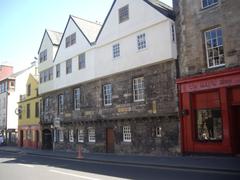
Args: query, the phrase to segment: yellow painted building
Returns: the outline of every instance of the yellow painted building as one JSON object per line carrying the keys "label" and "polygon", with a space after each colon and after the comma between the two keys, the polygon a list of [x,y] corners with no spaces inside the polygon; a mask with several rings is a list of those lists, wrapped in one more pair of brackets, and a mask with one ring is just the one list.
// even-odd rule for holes
{"label": "yellow painted building", "polygon": [[30,73],[26,84],[26,94],[20,96],[20,101],[18,104],[18,116],[19,114],[18,125],[19,138],[18,145],[21,147],[35,148],[36,149],[41,148],[41,137],[40,116],[40,97],[38,94],[38,76],[35,76],[31,74]]}

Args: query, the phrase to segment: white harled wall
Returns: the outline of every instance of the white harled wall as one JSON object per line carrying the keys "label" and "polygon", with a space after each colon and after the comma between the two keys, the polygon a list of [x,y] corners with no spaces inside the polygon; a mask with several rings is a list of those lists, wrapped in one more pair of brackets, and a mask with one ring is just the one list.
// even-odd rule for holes
{"label": "white harled wall", "polygon": [[[55,61],[53,62],[54,66],[54,79],[55,80],[40,84],[39,91],[42,94],[59,89],[77,84],[118,73],[148,65],[169,60],[173,60],[177,58],[176,44],[172,39],[171,26],[174,22],[160,13],[145,2],[141,0],[118,0],[113,8],[95,45],[91,46],[79,30],[70,17],[70,19],[56,57]],[[119,24],[118,21],[118,9],[126,5],[127,3],[129,6],[129,20]],[[137,46],[137,35],[142,33],[146,33],[146,38],[147,48],[143,50],[138,51]],[[76,31],[76,36],[77,40],[75,44],[65,49],[65,38]],[[81,70],[78,69],[78,55],[83,52],[86,52],[86,68]],[[116,43],[120,43],[120,57],[113,59],[112,46]],[[66,74],[66,60],[70,59],[72,57],[72,74]],[[56,79],[55,67],[59,62],[61,65],[61,77]],[[39,64],[39,69],[43,69],[42,64]]]}

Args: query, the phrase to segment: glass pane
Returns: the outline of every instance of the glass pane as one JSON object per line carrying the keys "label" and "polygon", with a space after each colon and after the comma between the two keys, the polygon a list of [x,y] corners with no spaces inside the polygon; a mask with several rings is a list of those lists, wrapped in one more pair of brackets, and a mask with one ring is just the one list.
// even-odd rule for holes
{"label": "glass pane", "polygon": [[222,140],[223,138],[222,120],[221,115],[221,110],[219,109],[201,109],[203,110],[198,110],[196,111],[196,115],[197,135],[197,139],[201,141],[211,141]]}
{"label": "glass pane", "polygon": [[213,39],[212,42],[213,47],[216,47],[217,45],[217,39]]}
{"label": "glass pane", "polygon": [[211,32],[211,38],[216,38],[216,32],[217,31],[213,30]]}
{"label": "glass pane", "polygon": [[223,44],[222,39],[223,38],[218,38],[218,46],[221,46]]}

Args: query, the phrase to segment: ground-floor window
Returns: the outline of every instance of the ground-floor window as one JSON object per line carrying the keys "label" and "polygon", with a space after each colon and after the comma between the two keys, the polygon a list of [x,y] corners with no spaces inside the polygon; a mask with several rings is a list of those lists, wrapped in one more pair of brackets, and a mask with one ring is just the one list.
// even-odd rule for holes
{"label": "ground-floor window", "polygon": [[88,138],[89,142],[96,142],[95,135],[95,129],[93,127],[89,127],[88,132]]}
{"label": "ground-floor window", "polygon": [[84,129],[78,129],[78,142],[84,142]]}
{"label": "ground-floor window", "polygon": [[62,129],[60,129],[59,132],[59,142],[64,142],[64,133]]}
{"label": "ground-floor window", "polygon": [[131,127],[129,126],[123,126],[123,141],[126,142],[131,142]]}
{"label": "ground-floor window", "polygon": [[219,109],[198,109],[200,110],[196,110],[196,126],[197,124],[196,130],[197,134],[197,139],[200,141],[218,141],[223,139],[223,125],[221,115],[221,110]]}
{"label": "ground-floor window", "polygon": [[160,126],[156,127],[156,137],[162,137],[162,128],[163,127]]}
{"label": "ground-floor window", "polygon": [[74,130],[72,129],[70,130],[69,131],[69,142],[74,142]]}

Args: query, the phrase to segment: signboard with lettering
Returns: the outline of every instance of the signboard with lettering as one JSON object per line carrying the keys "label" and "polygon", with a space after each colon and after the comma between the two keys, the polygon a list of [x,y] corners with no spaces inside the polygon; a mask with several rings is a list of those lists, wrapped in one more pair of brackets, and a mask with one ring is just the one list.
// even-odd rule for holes
{"label": "signboard with lettering", "polygon": [[183,93],[187,92],[191,92],[203,90],[218,88],[222,87],[226,87],[231,86],[240,85],[240,76],[233,75],[231,76],[220,77],[213,79],[208,79],[195,82],[185,83],[187,84],[181,84],[181,92]]}

